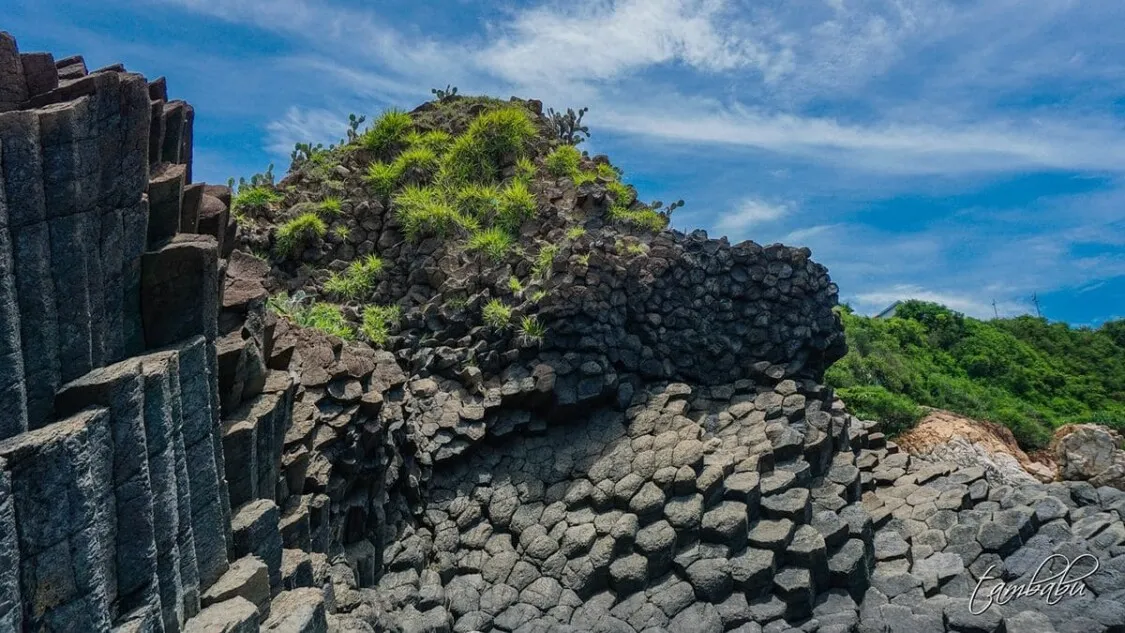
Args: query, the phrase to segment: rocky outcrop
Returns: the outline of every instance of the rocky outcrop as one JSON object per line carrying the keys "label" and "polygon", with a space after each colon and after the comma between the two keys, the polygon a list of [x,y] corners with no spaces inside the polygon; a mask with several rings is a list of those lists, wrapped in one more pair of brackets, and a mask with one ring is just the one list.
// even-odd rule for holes
{"label": "rocky outcrop", "polygon": [[[382,349],[299,327],[266,309],[267,296],[280,290],[320,291],[325,272],[248,254],[274,239],[274,230],[252,225],[242,234],[232,218],[230,190],[191,182],[191,107],[168,98],[163,80],[149,82],[117,66],[90,73],[81,59],[19,54],[11,37],[0,37],[0,412],[0,631],[433,631],[812,632],[873,631],[1118,631],[1125,627],[1125,493],[1090,483],[991,482],[983,469],[903,452],[870,422],[857,420],[820,380],[823,368],[843,352],[834,285],[805,249],[741,244],[667,231],[642,237],[606,222],[604,185],[535,184],[542,213],[524,227],[528,241],[560,243],[548,265],[521,292],[506,289],[512,276],[527,280],[529,263],[516,257],[490,268],[433,240],[406,244],[394,215],[357,202],[338,219],[359,231],[301,252],[302,262],[340,271],[352,239],[392,261],[375,294],[405,313]],[[1096,555],[1104,569],[1082,581],[1085,592],[1051,606],[1027,596],[974,615],[966,600],[986,573],[1024,581],[1050,553]],[[537,342],[472,320],[484,302],[497,296],[510,300],[515,315],[541,317],[548,333]],[[574,217],[587,232],[562,239]],[[358,186],[344,165],[339,187]]]}
{"label": "rocky outcrop", "polygon": [[1119,434],[1104,426],[1091,424],[1066,425],[1057,431],[1051,443],[1051,449],[1059,465],[1061,478],[1068,480],[1087,481],[1096,486],[1111,486],[1125,491],[1125,442]]}

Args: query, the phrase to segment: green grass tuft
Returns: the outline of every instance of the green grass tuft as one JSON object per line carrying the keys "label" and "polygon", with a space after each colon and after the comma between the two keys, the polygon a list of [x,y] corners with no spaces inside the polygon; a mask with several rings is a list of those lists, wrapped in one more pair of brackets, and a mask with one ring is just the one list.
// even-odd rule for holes
{"label": "green grass tuft", "polygon": [[523,285],[517,277],[511,276],[508,281],[508,289],[515,294],[521,293],[524,289]]}
{"label": "green grass tuft", "polygon": [[531,299],[534,303],[538,303],[542,301],[548,294],[546,290],[538,290],[531,295]]}
{"label": "green grass tuft", "polygon": [[532,270],[533,276],[541,280],[545,280],[549,278],[552,272],[553,262],[560,248],[556,245],[544,245],[540,250],[533,265]]}
{"label": "green grass tuft", "polygon": [[350,235],[350,230],[348,226],[344,225],[340,225],[333,228],[333,233],[342,240],[346,240]]}
{"label": "green grass tuft", "polygon": [[397,216],[408,239],[415,241],[429,236],[446,237],[459,230],[474,232],[480,227],[475,219],[460,212],[445,200],[440,190],[435,187],[409,186],[393,198]]}
{"label": "green grass tuft", "polygon": [[347,340],[353,340],[356,332],[344,317],[339,307],[330,303],[316,302],[306,306],[296,299],[290,299],[285,292],[271,297],[267,301],[267,307],[274,312],[288,319],[300,327],[315,329],[329,335],[335,336]]}
{"label": "green grass tuft", "polygon": [[668,218],[657,211],[645,208],[633,210],[613,205],[608,212],[608,217],[614,222],[627,224],[655,232],[663,230],[668,224]]}
{"label": "green grass tuft", "polygon": [[401,321],[401,307],[397,305],[369,305],[364,308],[362,316],[361,334],[374,346],[381,347],[385,345],[390,333],[390,329]]}
{"label": "green grass tuft", "polygon": [[472,122],[466,132],[453,141],[442,162],[439,178],[446,186],[456,187],[471,183],[485,184],[499,181],[500,165],[508,161],[517,160],[523,155],[529,142],[536,134],[536,128],[527,111],[517,107],[505,107],[483,113]]}
{"label": "green grass tuft", "polygon": [[515,180],[502,190],[499,197],[497,224],[515,233],[518,232],[524,221],[533,217],[537,209],[537,201],[524,182]]}
{"label": "green grass tuft", "polygon": [[535,164],[529,157],[520,157],[516,163],[516,178],[521,180],[528,181],[532,180],[535,176],[537,171]]}
{"label": "green grass tuft", "polygon": [[406,112],[396,109],[391,109],[384,112],[369,129],[359,136],[358,141],[361,146],[382,156],[389,156],[405,145],[408,134],[413,125],[412,117]]}
{"label": "green grass tuft", "polygon": [[520,325],[520,334],[527,338],[538,341],[544,338],[546,331],[545,326],[540,322],[536,316],[531,315],[522,317]]}
{"label": "green grass tuft", "polygon": [[325,291],[345,300],[357,300],[374,290],[377,278],[384,268],[383,260],[374,255],[369,255],[362,259],[353,261],[343,273],[334,273],[325,284]]}
{"label": "green grass tuft", "polygon": [[280,193],[267,186],[246,186],[240,188],[233,198],[231,206],[233,212],[237,217],[249,212],[254,213],[268,210],[270,205],[281,201],[285,197]]}
{"label": "green grass tuft", "polygon": [[370,184],[375,193],[380,196],[385,197],[389,196],[397,186],[401,175],[396,165],[386,163],[379,161],[369,164],[366,175],[366,179]]}
{"label": "green grass tuft", "polygon": [[457,189],[454,195],[454,204],[458,211],[483,223],[491,222],[497,214],[500,201],[500,191],[495,185],[468,184]]}
{"label": "green grass tuft", "polygon": [[292,255],[299,246],[306,246],[315,239],[323,238],[327,231],[327,225],[316,213],[308,212],[294,218],[285,223],[277,230],[275,248],[278,255],[283,258]]}
{"label": "green grass tuft", "polygon": [[507,257],[514,244],[514,240],[510,233],[499,227],[493,227],[475,232],[471,237],[467,245],[468,250],[481,252],[495,262],[500,263]]}
{"label": "green grass tuft", "polygon": [[581,154],[575,146],[571,145],[561,145],[551,152],[546,158],[545,163],[548,171],[552,176],[559,177],[574,177],[578,175]]}
{"label": "green grass tuft", "polygon": [[511,318],[511,309],[498,299],[492,299],[483,307],[482,317],[485,324],[490,327],[497,329],[503,329],[509,325]]}
{"label": "green grass tuft", "polygon": [[598,178],[597,172],[587,170],[589,171],[582,171],[575,175],[573,179],[576,186],[580,186],[584,184],[596,182]]}
{"label": "green grass tuft", "polygon": [[409,147],[415,149],[425,149],[430,151],[437,155],[443,154],[452,144],[453,138],[450,134],[441,130],[434,130],[423,133],[415,131],[407,135],[406,142]]}
{"label": "green grass tuft", "polygon": [[586,234],[586,229],[583,227],[573,227],[568,229],[566,235],[567,239],[572,240],[576,240],[580,238]]}
{"label": "green grass tuft", "polygon": [[327,197],[318,204],[318,211],[322,214],[328,216],[339,216],[342,212],[342,203],[340,198],[333,196]]}

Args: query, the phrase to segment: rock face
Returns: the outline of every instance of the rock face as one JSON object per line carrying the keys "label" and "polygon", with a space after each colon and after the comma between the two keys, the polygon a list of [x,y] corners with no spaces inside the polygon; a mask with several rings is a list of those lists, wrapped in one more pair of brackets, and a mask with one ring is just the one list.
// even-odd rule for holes
{"label": "rock face", "polygon": [[1088,481],[1095,486],[1111,486],[1125,491],[1125,443],[1119,434],[1101,425],[1083,424],[1066,426],[1057,431],[1051,443],[1051,448],[1059,465],[1061,477],[1068,480]]}
{"label": "rock face", "polygon": [[[992,482],[983,469],[905,454],[870,422],[856,420],[818,379],[842,350],[834,286],[805,250],[662,232],[624,258],[616,229],[603,227],[598,188],[540,193],[551,202],[535,231],[557,236],[559,213],[582,211],[589,232],[563,245],[535,288],[547,292],[537,311],[551,333],[536,345],[478,327],[437,299],[464,292],[473,310],[493,291],[439,244],[404,245],[392,214],[367,213],[362,238],[395,263],[378,292],[402,299],[405,325],[380,349],[299,327],[265,309],[268,293],[300,288],[310,279],[237,250],[263,238],[253,226],[241,235],[230,214],[230,190],[191,181],[192,107],[167,98],[166,87],[115,67],[89,73],[82,59],[20,54],[12,38],[0,33],[0,482],[0,631],[403,631],[684,631],[1120,631],[1125,625],[1125,493],[1085,483]],[[1053,606],[1029,596],[979,612],[967,602],[985,574],[1025,580],[1049,554],[1097,556],[1102,569],[1080,582],[1084,591]],[[323,245],[301,257],[318,264],[340,260]],[[514,271],[503,268],[484,274],[495,288]]]}

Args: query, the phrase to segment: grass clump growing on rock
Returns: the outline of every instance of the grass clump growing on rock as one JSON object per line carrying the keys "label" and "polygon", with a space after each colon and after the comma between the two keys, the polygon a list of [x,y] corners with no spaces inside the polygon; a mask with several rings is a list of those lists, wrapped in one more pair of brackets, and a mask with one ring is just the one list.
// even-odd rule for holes
{"label": "grass clump growing on rock", "polygon": [[540,322],[536,316],[530,315],[522,317],[520,324],[520,334],[524,337],[532,340],[539,341],[544,338],[546,331],[545,326]]}
{"label": "grass clump growing on rock", "polygon": [[460,212],[483,222],[488,222],[496,215],[500,199],[500,191],[495,185],[469,184],[456,190],[454,197],[454,204]]}
{"label": "grass clump growing on rock", "polygon": [[327,231],[326,223],[315,213],[309,212],[300,215],[283,224],[277,231],[275,247],[277,254],[282,257],[286,257],[294,253],[298,247],[307,245],[313,240],[323,238]]}
{"label": "grass clump growing on rock", "polygon": [[540,250],[533,265],[532,270],[533,276],[541,280],[545,280],[549,278],[551,274],[554,260],[559,250],[558,245],[544,245]]}
{"label": "grass clump growing on rock", "polygon": [[334,273],[325,284],[325,290],[338,297],[348,300],[355,300],[370,292],[374,289],[378,275],[382,272],[384,265],[383,261],[375,255],[368,255],[362,259],[353,261],[343,273]]}
{"label": "grass clump growing on rock", "polygon": [[523,181],[515,180],[500,192],[497,213],[497,224],[513,232],[517,232],[525,220],[534,217],[537,207],[536,199]]}
{"label": "grass clump growing on rock", "polygon": [[583,227],[573,227],[568,229],[566,235],[568,240],[576,240],[580,238],[586,234],[586,229]]}
{"label": "grass clump growing on rock", "polygon": [[574,145],[561,145],[551,152],[546,158],[545,163],[548,171],[552,176],[559,177],[576,177],[579,173],[579,164],[581,157],[579,150]]}
{"label": "grass clump growing on rock", "polygon": [[397,305],[382,306],[378,305],[371,305],[364,308],[362,316],[361,334],[370,342],[377,347],[385,346],[389,336],[391,327],[398,324],[401,319],[401,308]]}
{"label": "grass clump growing on rock", "polygon": [[494,227],[477,231],[471,236],[467,246],[468,250],[482,253],[495,262],[502,262],[511,251],[515,241],[509,232],[499,227]]}
{"label": "grass clump growing on rock", "polygon": [[480,227],[474,218],[464,215],[445,200],[441,192],[436,187],[427,187],[409,186],[393,198],[397,216],[408,239],[415,241],[429,236],[446,237],[459,230],[474,231]]}
{"label": "grass clump growing on rock", "polygon": [[342,203],[340,198],[333,196],[327,197],[318,204],[318,211],[322,214],[328,216],[339,216],[342,212]]}
{"label": "grass clump growing on rock", "polygon": [[492,299],[483,307],[482,317],[485,325],[497,329],[503,329],[509,325],[511,318],[511,308],[498,299]]}
{"label": "grass clump growing on rock", "polygon": [[236,217],[241,216],[248,212],[255,213],[267,210],[270,205],[281,201],[284,195],[267,186],[245,186],[239,188],[232,200],[231,208]]}
{"label": "grass clump growing on rock", "polygon": [[536,167],[533,161],[526,157],[520,157],[516,163],[516,178],[521,180],[528,181],[532,180],[535,176],[537,171]]}
{"label": "grass clump growing on rock", "polygon": [[408,134],[413,126],[413,121],[409,113],[393,108],[386,111],[376,120],[372,126],[358,137],[358,141],[361,147],[381,155],[388,155],[402,147],[406,142]]}
{"label": "grass clump growing on rock", "polygon": [[508,289],[515,294],[521,293],[524,289],[523,285],[517,277],[511,276],[508,281]]}
{"label": "grass clump growing on rock", "polygon": [[347,340],[352,340],[355,336],[354,330],[344,317],[338,306],[329,303],[319,302],[314,302],[308,305],[303,304],[303,292],[292,298],[284,292],[269,298],[267,302],[267,308],[288,319],[300,327],[315,329],[329,335],[335,336]]}
{"label": "grass clump growing on rock", "polygon": [[366,177],[375,192],[381,196],[388,196],[401,184],[407,180],[421,182],[429,179],[437,172],[440,163],[437,156],[433,150],[422,147],[415,147],[404,151],[397,156],[393,162],[389,163],[377,161],[369,165]]}
{"label": "grass clump growing on rock", "polygon": [[482,114],[473,121],[465,133],[454,140],[443,160],[440,177],[443,182],[453,186],[474,183],[491,183],[499,180],[501,164],[517,160],[524,154],[528,144],[536,135],[536,128],[527,111],[518,107],[505,107]]}
{"label": "grass clump growing on rock", "polygon": [[447,132],[440,130],[434,130],[423,133],[415,131],[409,133],[406,137],[406,142],[411,149],[424,149],[439,155],[443,154],[449,147],[453,141],[453,137]]}

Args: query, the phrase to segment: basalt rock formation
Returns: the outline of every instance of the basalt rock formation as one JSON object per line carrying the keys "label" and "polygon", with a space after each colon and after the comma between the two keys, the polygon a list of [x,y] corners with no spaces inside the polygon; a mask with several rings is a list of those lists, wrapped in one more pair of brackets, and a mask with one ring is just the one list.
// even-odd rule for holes
{"label": "basalt rock formation", "polygon": [[[522,153],[496,158],[498,184],[531,192],[534,212],[508,226],[520,243],[486,257],[460,239],[475,223],[438,199],[426,219],[444,230],[416,235],[396,195],[373,195],[369,163],[389,164],[400,153],[357,137],[337,149],[309,151],[280,183],[256,182],[258,200],[191,180],[193,109],[168,98],[165,85],[115,67],[88,72],[81,59],[19,53],[11,36],[0,37],[0,631],[430,631],[815,632],[872,631],[1125,631],[1125,493],[1085,482],[1003,485],[979,469],[906,455],[871,422],[856,419],[819,379],[844,350],[834,286],[808,250],[655,230],[659,213],[627,196],[604,157],[581,158],[580,168],[598,174],[579,185],[543,166],[559,144],[537,102],[442,99],[413,112],[412,130],[469,152],[473,121],[491,111],[519,109],[539,131]],[[968,604],[980,577],[1026,582],[1051,553],[1096,555],[1101,567],[1054,606],[1031,594],[981,610],[987,591]],[[370,272],[374,281],[355,292],[340,281]],[[314,229],[288,243],[299,218]]]}

